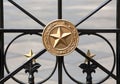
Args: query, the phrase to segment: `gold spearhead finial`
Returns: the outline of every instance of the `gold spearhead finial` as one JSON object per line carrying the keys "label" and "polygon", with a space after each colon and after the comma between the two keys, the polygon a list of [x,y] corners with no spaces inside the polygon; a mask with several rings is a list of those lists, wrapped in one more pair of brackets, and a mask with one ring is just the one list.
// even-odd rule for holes
{"label": "gold spearhead finial", "polygon": [[[31,49],[28,54],[23,55],[28,58],[28,60],[34,55],[32,49]],[[36,63],[36,61],[37,60],[33,59],[33,62]]]}
{"label": "gold spearhead finial", "polygon": [[[92,59],[95,55],[96,54],[91,54],[90,50],[88,50],[86,55],[90,58]],[[90,60],[87,59],[85,59],[84,63],[86,63]]]}

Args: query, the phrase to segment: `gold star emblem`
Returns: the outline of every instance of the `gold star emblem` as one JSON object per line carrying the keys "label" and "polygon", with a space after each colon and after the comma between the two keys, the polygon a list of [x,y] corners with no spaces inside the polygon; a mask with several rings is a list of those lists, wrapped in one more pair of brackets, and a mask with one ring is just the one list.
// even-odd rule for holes
{"label": "gold star emblem", "polygon": [[[28,60],[34,55],[32,49],[31,49],[28,54],[23,55],[28,58]],[[35,58],[34,60],[33,58],[33,62],[36,62]]]}
{"label": "gold star emblem", "polygon": [[74,50],[76,47],[77,46],[79,37],[77,29],[75,27],[71,22],[64,20],[58,19],[60,20],[56,20],[52,22],[47,25],[46,26],[44,29],[42,37],[43,43],[45,47],[47,50],[48,51],[52,54],[56,56],[62,56],[66,55]]}
{"label": "gold star emblem", "polygon": [[55,34],[50,34],[51,37],[55,39],[54,46],[52,47],[57,48],[55,47],[61,43],[66,46],[69,44],[67,43],[66,39],[70,34],[71,36],[71,32],[66,32],[62,31],[62,28],[60,26],[57,30],[57,33]]}
{"label": "gold star emblem", "polygon": [[[88,50],[86,55],[90,58],[92,59],[95,55],[96,54],[91,54],[90,50]],[[84,63],[86,63],[90,60],[87,59],[85,59]]]}

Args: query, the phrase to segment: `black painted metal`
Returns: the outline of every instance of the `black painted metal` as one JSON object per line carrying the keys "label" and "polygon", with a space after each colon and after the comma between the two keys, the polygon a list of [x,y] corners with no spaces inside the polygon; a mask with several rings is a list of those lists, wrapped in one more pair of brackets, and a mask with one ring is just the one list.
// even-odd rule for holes
{"label": "black painted metal", "polygon": [[[117,68],[116,66],[117,70],[116,68],[117,71],[116,72],[118,80],[117,79],[117,84],[120,84],[120,31],[118,34],[117,32],[116,39],[116,43],[117,47],[116,45],[116,50],[117,54],[116,52],[117,56]],[[117,13],[117,19],[116,17],[117,21],[117,25],[116,23],[118,29],[120,29],[120,0],[117,0],[117,10],[116,15]]]}
{"label": "black painted metal", "polygon": [[58,19],[62,19],[62,0],[58,0]]}
{"label": "black painted metal", "polygon": [[86,84],[92,84],[92,73],[94,72],[95,74],[95,70],[97,67],[97,65],[93,63],[92,64],[89,60],[87,63],[83,63],[79,66],[82,70],[83,68],[83,73],[87,73],[86,82]]}
{"label": "black painted metal", "polygon": [[[118,1],[117,4],[117,22],[117,28],[119,29],[78,29],[79,34],[81,32],[85,34],[89,34],[104,33],[117,33],[117,41],[116,39],[117,45],[117,76],[112,73],[114,69],[115,65],[115,63],[114,61],[113,67],[111,71],[108,70],[100,64],[93,59],[91,59],[88,57],[86,55],[83,51],[78,48],[76,48],[76,51],[84,57],[88,59],[90,64],[90,62],[94,64],[106,73],[109,75],[104,79],[103,78],[102,82],[104,81],[111,76],[113,78],[116,80],[117,80],[117,84],[120,84],[120,80],[116,78],[120,78],[120,51],[120,33],[120,16],[119,18],[120,12],[120,1]],[[42,54],[46,52],[46,49],[44,49],[37,54],[33,57],[18,68],[14,71],[10,73],[4,78],[3,79],[4,73],[1,72],[4,72],[4,56],[3,58],[4,48],[4,38],[3,34],[6,33],[24,33],[21,36],[25,34],[35,34],[42,33],[43,30],[39,29],[0,29],[0,52],[1,56],[0,59],[3,59],[0,63],[0,68],[2,68],[0,75],[2,79],[0,80],[0,84],[4,83],[6,81],[10,78],[11,78],[21,70],[27,65],[30,63],[31,64],[32,60],[37,58],[42,55]],[[40,84],[46,81],[53,75],[55,71],[57,66],[58,66],[58,84],[62,84],[62,69],[64,68],[65,71],[68,76],[75,82],[79,84],[83,84],[82,83],[78,81],[71,76],[70,75],[67,71],[67,70],[64,63],[64,57],[62,56],[57,56],[56,59],[56,64],[54,69],[50,76],[46,79],[39,83],[37,84]],[[43,27],[45,27],[45,24],[38,20],[38,19],[28,12],[23,8],[17,4],[17,3],[12,0],[7,0],[11,3],[27,15],[42,26]],[[102,4],[95,10],[89,14],[79,22],[75,25],[76,27],[83,22],[93,15],[107,4],[112,0],[107,0]],[[0,10],[0,21],[1,19],[0,26],[1,24],[0,28],[3,28],[3,4],[3,0],[1,0],[0,3]],[[62,0],[58,0],[58,19],[62,19]],[[31,73],[31,65],[30,65],[29,69],[26,70],[30,70],[29,73],[30,77],[28,78],[29,80],[29,84],[34,84],[34,73]],[[87,74],[87,80],[88,84],[92,84],[92,79],[91,72],[90,74],[88,69]],[[114,49],[112,48],[110,43],[106,40],[105,40],[110,46],[111,47],[115,57]],[[15,38],[14,38],[12,42],[10,44],[11,46],[11,44],[14,40],[18,38],[19,36]],[[38,34],[41,36],[42,36],[42,34]],[[23,84],[25,83],[21,83],[19,84]],[[89,64],[88,64],[89,66],[91,65]],[[114,60],[115,62],[115,59]]]}
{"label": "black painted metal", "polygon": [[[81,37],[82,35],[89,35],[90,36],[90,35],[94,35],[103,39],[104,41],[107,42],[108,45],[109,45],[110,48],[111,48],[113,55],[113,57],[114,58],[113,60],[114,62],[113,65],[111,65],[112,66],[112,69],[109,71],[106,69],[110,73],[107,73],[109,75],[107,76],[106,77],[98,82],[96,82],[95,84],[102,84],[104,81],[106,81],[110,76],[111,73],[113,73],[114,70],[115,68],[115,64],[116,64],[116,55],[115,55],[115,52],[113,47],[111,44],[106,38],[99,34],[95,34],[95,33],[91,34],[88,33],[88,34],[82,33],[80,34]],[[63,67],[65,71],[68,76],[72,81],[74,81],[75,83],[77,83],[77,84],[85,84],[79,81],[79,80],[76,80],[74,77],[72,77],[72,75],[70,75],[70,73],[68,73],[67,69],[66,69],[64,61],[63,61]],[[96,64],[96,63],[92,62],[94,65],[97,65],[95,67],[98,66],[98,68],[100,68],[101,70],[103,70],[105,73],[106,71],[104,71],[105,67],[104,67],[102,65],[97,62],[98,64]],[[83,57],[85,56],[82,53],[81,51],[79,52],[80,49],[79,48],[77,48],[78,50],[77,52],[80,54],[82,54]],[[100,66],[102,66],[104,69],[101,68]],[[94,59],[91,59],[95,61]],[[84,70],[85,68],[83,68]],[[116,76],[113,74],[114,76]],[[84,66],[81,66],[84,67]],[[85,54],[85,53],[83,52]],[[80,52],[81,52],[81,53]],[[89,59],[88,59],[89,60]],[[81,64],[80,64],[81,65]],[[100,65],[100,66],[99,66]],[[80,66],[79,67],[80,67]],[[87,68],[87,67],[86,67]]]}
{"label": "black painted metal", "polygon": [[[0,29],[0,33],[4,33],[2,32],[7,33],[24,33],[29,34],[32,33],[30,34],[34,33],[32,34],[37,33],[42,33],[43,31],[43,29]],[[78,29],[77,28],[78,32],[87,33],[119,33],[120,31],[120,29],[108,29],[102,28],[104,29]]]}
{"label": "black painted metal", "polygon": [[[90,35],[94,35],[101,38],[108,44],[112,51],[114,59],[113,58],[114,63],[113,61],[113,66],[111,70],[108,72],[113,73],[114,69],[115,69],[116,61],[116,56],[115,51],[112,45],[109,41],[108,39],[101,35],[96,33],[90,33],[92,34],[87,33],[85,34],[86,33],[81,33],[80,36],[85,35],[86,35],[86,34],[90,36]],[[109,75],[104,78],[104,79],[97,83],[98,84],[100,84],[107,80],[110,76],[110,74],[107,74]],[[107,71],[104,71],[101,67],[101,71],[102,69],[105,73]],[[96,65],[98,66],[97,63]],[[100,65],[102,66],[101,63]],[[93,58],[93,60],[94,60],[94,59]],[[106,70],[107,70],[107,69],[106,68]]]}
{"label": "black painted metal", "polygon": [[34,78],[35,80],[34,73],[39,71],[38,70],[38,69],[41,65],[38,63],[33,63],[33,61],[31,61],[26,65],[25,66],[24,65],[25,73],[29,73],[28,79],[28,83],[31,84],[35,84],[35,81]]}
{"label": "black painted metal", "polygon": [[[0,78],[1,80],[4,76],[4,32],[0,33]],[[4,28],[3,17],[4,19],[3,12],[3,0],[0,0],[0,28],[3,29]],[[2,82],[1,84],[3,84]]]}
{"label": "black painted metal", "polygon": [[[41,34],[39,34],[35,32],[36,33],[31,33],[33,34],[29,33],[31,34],[25,33],[21,34],[17,36],[9,43],[4,52],[5,60],[5,68],[8,74],[10,74],[11,73],[7,65],[7,58],[6,60],[7,53],[9,49],[12,45],[13,43],[14,45],[14,41],[15,41],[21,37],[24,37],[26,35],[36,35],[41,36]],[[57,67],[57,61],[56,59],[56,63],[54,68],[51,74],[45,79],[37,83],[37,84],[41,84],[45,82],[51,78],[55,72]],[[20,84],[25,84],[23,81],[18,79],[14,77],[11,77],[13,80]],[[25,67],[27,64],[23,66],[25,70],[26,67]],[[28,80],[29,80],[29,79],[28,78]]]}
{"label": "black painted metal", "polygon": [[[57,58],[58,64],[58,84],[62,84],[62,79],[63,81],[62,77],[63,79],[62,74],[62,69],[63,61],[63,57],[62,56],[58,56]],[[62,0],[58,0],[58,19],[62,19]]]}
{"label": "black painted metal", "polygon": [[29,60],[22,65],[18,68],[9,74],[5,77],[0,80],[0,84],[3,83],[12,77],[16,74],[21,70],[23,69],[25,65],[26,65],[31,61],[34,59],[36,59],[40,56],[46,52],[46,49],[44,49],[42,50],[34,56]]}
{"label": "black painted metal", "polygon": [[[63,62],[58,62],[61,64]],[[109,73],[107,74],[112,74],[108,71]],[[80,82],[79,84],[81,84]],[[58,61],[58,60],[57,59],[57,61]],[[97,65],[98,65],[98,64],[97,63]],[[60,69],[61,69],[61,68],[60,67]]]}
{"label": "black painted metal", "polygon": [[29,73],[28,79],[28,83],[31,84],[35,84],[34,77],[34,72],[36,71],[33,71],[33,67],[32,60],[29,64],[28,62],[28,70],[25,71]]}
{"label": "black painted metal", "polygon": [[58,67],[58,84],[62,84],[62,79],[63,81],[62,77],[63,79],[62,74],[62,69],[63,61],[63,57],[59,56],[57,57]]}
{"label": "black painted metal", "polygon": [[[22,33],[29,34],[40,33],[42,37],[42,35],[43,29],[0,29],[0,33],[4,33],[2,32],[7,33]],[[87,33],[119,33],[120,31],[120,29],[78,29],[77,28],[78,32]]]}
{"label": "black painted metal", "polygon": [[89,58],[90,57],[87,57],[85,53],[81,50],[78,48],[74,49],[80,54],[85,57],[85,58],[89,60],[93,63],[95,64],[102,70],[106,73],[110,75],[110,76],[116,80],[117,80],[117,78],[114,74],[109,71],[104,67],[94,60]]}

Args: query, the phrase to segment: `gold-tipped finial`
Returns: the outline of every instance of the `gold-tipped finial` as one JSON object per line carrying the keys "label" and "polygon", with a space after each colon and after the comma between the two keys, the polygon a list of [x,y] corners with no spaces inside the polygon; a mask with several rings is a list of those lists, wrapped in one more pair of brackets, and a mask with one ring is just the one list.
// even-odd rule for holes
{"label": "gold-tipped finial", "polygon": [[[91,54],[90,50],[88,50],[86,55],[90,58],[92,59],[95,55],[96,54]],[[87,59],[85,59],[84,63],[86,63],[90,60]]]}
{"label": "gold-tipped finial", "polygon": [[[28,60],[34,55],[32,49],[31,49],[28,54],[24,54],[25,58],[26,56]],[[36,63],[36,59],[33,59],[33,62]]]}

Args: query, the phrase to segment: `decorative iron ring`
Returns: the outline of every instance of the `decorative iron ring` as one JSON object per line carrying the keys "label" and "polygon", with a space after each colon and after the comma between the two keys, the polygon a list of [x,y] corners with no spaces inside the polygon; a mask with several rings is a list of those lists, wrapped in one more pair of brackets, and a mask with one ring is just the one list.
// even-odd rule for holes
{"label": "decorative iron ring", "polygon": [[[114,49],[112,45],[106,38],[99,34],[93,33],[80,33],[79,36],[86,35],[86,34],[90,35],[94,35],[99,37],[103,39],[110,47],[112,51],[114,59],[113,61],[113,65],[111,71],[109,72],[113,73],[115,66],[116,61],[115,63],[116,60],[115,53]],[[69,74],[65,66],[64,60],[63,62],[63,67],[66,73],[71,80],[79,84],[85,84],[77,80]],[[107,80],[110,76],[109,73],[106,77],[96,84],[100,84]]]}
{"label": "decorative iron ring", "polygon": [[[28,35],[28,33],[24,33],[22,34],[21,34],[17,36],[10,42],[6,48],[4,53],[5,61],[5,68],[7,73],[9,74],[10,72],[7,66],[6,58],[7,52],[12,43],[19,38],[25,35]],[[50,79],[55,72],[55,71],[57,67],[57,61],[56,59],[56,63],[54,68],[51,74],[45,79],[40,82],[36,83],[39,84],[43,83]],[[23,84],[27,84],[22,81],[14,77],[11,77],[12,79],[18,83]],[[35,35],[41,36],[41,34],[35,33]],[[32,33],[29,34],[32,35]]]}

